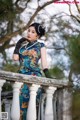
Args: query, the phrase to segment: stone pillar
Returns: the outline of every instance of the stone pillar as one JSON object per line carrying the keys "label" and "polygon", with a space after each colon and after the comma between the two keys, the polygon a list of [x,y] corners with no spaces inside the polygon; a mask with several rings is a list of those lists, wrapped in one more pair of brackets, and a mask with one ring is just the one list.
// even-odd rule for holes
{"label": "stone pillar", "polygon": [[20,89],[23,83],[17,82],[16,81],[13,85],[13,97],[11,111],[11,119],[14,120],[19,120],[20,118],[20,109],[19,96]]}
{"label": "stone pillar", "polygon": [[3,84],[7,81],[3,80],[0,79],[0,120],[1,118],[1,93]]}
{"label": "stone pillar", "polygon": [[47,94],[43,93],[41,101],[41,120],[44,120],[45,115],[44,117],[45,112],[44,108],[44,104],[46,96],[46,95]]}
{"label": "stone pillar", "polygon": [[64,89],[63,90],[63,120],[72,120],[72,109],[71,111],[72,107],[72,92],[71,88],[66,88]]}
{"label": "stone pillar", "polygon": [[32,86],[30,88],[30,98],[27,112],[27,117],[26,115],[27,119],[28,120],[36,120],[36,91],[37,93],[39,86],[40,88],[40,85],[32,84]]}
{"label": "stone pillar", "polygon": [[8,120],[10,120],[10,112],[11,104],[11,100],[5,100],[4,104],[5,102],[5,112],[8,112]]}
{"label": "stone pillar", "polygon": [[48,87],[48,89],[46,91],[47,96],[46,101],[45,114],[45,120],[54,120],[54,116],[52,115],[54,115],[53,110],[53,101],[52,103],[53,99],[53,95],[56,89],[56,87]]}

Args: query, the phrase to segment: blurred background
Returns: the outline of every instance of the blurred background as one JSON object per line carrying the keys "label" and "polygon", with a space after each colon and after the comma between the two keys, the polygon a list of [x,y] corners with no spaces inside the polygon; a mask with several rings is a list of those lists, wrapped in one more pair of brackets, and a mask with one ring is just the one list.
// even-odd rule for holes
{"label": "blurred background", "polygon": [[[49,70],[52,77],[57,79],[61,79],[66,78],[73,84],[72,94],[73,92],[72,109],[72,114],[73,120],[80,120],[80,1],[78,0],[69,0],[67,1],[61,0],[62,1],[54,0],[8,0],[0,0],[0,69],[3,70],[8,71],[17,72],[19,68],[19,63],[12,60],[13,51],[17,41],[22,37],[26,37],[27,29],[29,25],[33,22],[38,22],[40,23],[45,27],[46,33],[45,37],[43,37],[38,41],[42,41],[45,43],[47,51],[47,58],[49,66]],[[5,91],[10,89],[10,85],[9,87],[7,83],[4,88]]]}

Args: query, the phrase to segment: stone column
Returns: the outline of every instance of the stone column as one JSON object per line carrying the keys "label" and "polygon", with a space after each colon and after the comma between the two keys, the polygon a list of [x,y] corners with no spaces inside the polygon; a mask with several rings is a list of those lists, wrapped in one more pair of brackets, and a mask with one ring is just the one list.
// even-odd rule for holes
{"label": "stone column", "polygon": [[56,89],[56,87],[48,87],[46,91],[47,96],[46,101],[45,114],[45,120],[54,120],[54,116],[52,115],[54,115],[53,111],[54,113],[53,108],[53,101],[52,103],[53,99],[53,95]]}
{"label": "stone column", "polygon": [[41,101],[41,120],[44,120],[45,115],[43,114],[45,114],[44,105],[45,100],[46,96],[46,95],[47,94],[43,93]]}
{"label": "stone column", "polygon": [[63,120],[72,120],[72,109],[71,111],[72,107],[72,92],[71,88],[66,88],[64,89],[63,90]]}
{"label": "stone column", "polygon": [[10,120],[10,112],[11,104],[11,100],[7,100],[7,98],[4,103],[5,103],[5,112],[8,112],[8,120]]}
{"label": "stone column", "polygon": [[27,112],[27,120],[36,120],[36,91],[37,93],[39,86],[40,88],[40,85],[32,84],[32,86],[30,88],[30,98]]}
{"label": "stone column", "polygon": [[20,118],[20,109],[19,96],[20,89],[23,83],[17,82],[16,81],[13,85],[13,97],[11,111],[11,119],[14,120],[19,120]]}
{"label": "stone column", "polygon": [[1,118],[1,95],[2,87],[6,81],[5,80],[1,80],[0,78],[0,120]]}

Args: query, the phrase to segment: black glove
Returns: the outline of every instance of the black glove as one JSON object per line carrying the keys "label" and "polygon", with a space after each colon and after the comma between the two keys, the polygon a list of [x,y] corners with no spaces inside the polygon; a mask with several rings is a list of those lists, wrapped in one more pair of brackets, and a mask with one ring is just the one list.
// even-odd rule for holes
{"label": "black glove", "polygon": [[47,78],[51,78],[51,76],[49,72],[48,68],[45,68],[43,71],[45,75]]}
{"label": "black glove", "polygon": [[19,50],[21,46],[21,45],[26,39],[27,38],[22,38],[17,42],[14,52],[14,54],[19,54]]}

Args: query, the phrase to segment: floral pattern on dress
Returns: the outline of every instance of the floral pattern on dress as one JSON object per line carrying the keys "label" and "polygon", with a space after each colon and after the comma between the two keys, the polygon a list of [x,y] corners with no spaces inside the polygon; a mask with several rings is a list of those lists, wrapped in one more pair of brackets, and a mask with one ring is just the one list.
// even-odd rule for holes
{"label": "floral pattern on dress", "polygon": [[[32,75],[33,73],[38,76],[42,76],[41,71],[39,67],[38,62],[41,56],[40,51],[41,47],[44,47],[44,44],[39,42],[36,42],[35,46],[34,44],[33,46],[34,42],[33,44],[29,43],[26,47],[26,45],[22,47],[21,47],[19,51],[20,51],[20,59],[21,67],[19,72],[25,74]],[[30,49],[25,49],[28,48]]]}
{"label": "floral pattern on dress", "polygon": [[[41,71],[41,69],[39,67],[38,62],[41,56],[41,52],[40,51],[43,46],[44,48],[44,44],[36,41],[32,43],[29,43],[27,46],[25,45],[22,46],[19,51],[20,55],[19,53],[20,59],[20,68],[19,73],[23,74],[30,75],[42,76]],[[20,120],[26,120],[26,116],[27,112],[28,102],[30,97],[29,93],[29,89],[27,85],[25,84],[24,84],[21,89],[20,96]],[[40,88],[37,93],[37,101],[39,101],[40,96],[41,92]]]}

